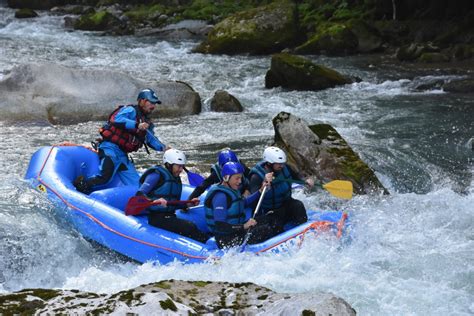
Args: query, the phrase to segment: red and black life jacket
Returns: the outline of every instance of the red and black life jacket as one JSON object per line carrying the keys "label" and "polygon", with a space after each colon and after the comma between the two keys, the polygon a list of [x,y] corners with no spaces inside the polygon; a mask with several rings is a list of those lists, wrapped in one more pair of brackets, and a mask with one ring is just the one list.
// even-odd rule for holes
{"label": "red and black life jacket", "polygon": [[[147,130],[140,130],[136,128],[132,129],[126,129],[124,124],[120,123],[115,123],[115,117],[120,110],[125,106],[121,105],[110,114],[108,121],[103,127],[98,130],[103,139],[104,140],[109,141],[116,144],[124,151],[128,153],[138,151],[143,145],[145,141]],[[141,112],[137,105],[126,105],[129,106],[134,106],[136,113],[136,126],[143,122],[150,124],[150,122],[146,116]]]}

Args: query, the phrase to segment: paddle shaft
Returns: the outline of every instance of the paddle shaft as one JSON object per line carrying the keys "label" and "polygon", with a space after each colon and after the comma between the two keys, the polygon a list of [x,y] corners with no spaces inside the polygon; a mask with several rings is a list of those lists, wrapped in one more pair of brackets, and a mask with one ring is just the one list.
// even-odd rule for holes
{"label": "paddle shaft", "polygon": [[[266,192],[267,186],[265,186],[262,191],[256,207],[251,218],[254,219],[260,208],[264,196]],[[243,243],[242,243],[240,252],[242,252],[244,251],[249,239],[251,235],[251,231],[252,227],[250,227],[247,232],[244,239]]]}

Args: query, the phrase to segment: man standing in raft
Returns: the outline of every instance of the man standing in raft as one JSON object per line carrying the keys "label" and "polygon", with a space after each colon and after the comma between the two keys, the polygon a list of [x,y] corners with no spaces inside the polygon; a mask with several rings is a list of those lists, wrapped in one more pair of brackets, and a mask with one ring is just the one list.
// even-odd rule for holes
{"label": "man standing in raft", "polygon": [[116,173],[124,185],[138,185],[139,176],[132,161],[128,158],[128,153],[138,151],[144,144],[148,153],[148,146],[157,151],[163,151],[166,147],[154,134],[154,124],[150,121],[149,116],[154,110],[157,104],[161,103],[154,91],[150,89],[144,89],[137,96],[138,105],[132,105],[120,106],[111,113],[107,122],[99,131],[102,138],[98,147],[99,151],[100,165],[99,173],[89,178],[85,178],[81,175],[75,179],[74,185],[78,191],[88,194],[93,191],[94,187],[107,184]]}

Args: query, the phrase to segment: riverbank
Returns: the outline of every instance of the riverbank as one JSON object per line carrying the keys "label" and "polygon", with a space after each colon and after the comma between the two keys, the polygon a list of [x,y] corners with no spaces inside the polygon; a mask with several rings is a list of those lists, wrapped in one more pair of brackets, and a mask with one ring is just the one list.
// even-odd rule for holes
{"label": "riverbank", "polygon": [[[453,62],[455,63],[474,59],[474,26],[472,22],[474,15],[474,4],[469,1],[401,1],[383,2],[334,0],[330,1],[289,0],[263,1],[224,1],[218,4],[211,1],[137,1],[130,2],[90,0],[86,1],[68,0],[33,1],[21,0],[8,0],[9,7],[18,8],[17,17],[36,17],[35,9],[49,10],[51,14],[65,14],[65,26],[70,29],[102,32],[107,35],[156,35],[168,40],[197,39],[203,41],[195,48],[195,52],[217,54],[270,54],[285,50],[299,54],[318,54],[333,56],[379,53],[392,56],[400,61],[434,65]],[[24,14],[29,10],[31,14]]]}

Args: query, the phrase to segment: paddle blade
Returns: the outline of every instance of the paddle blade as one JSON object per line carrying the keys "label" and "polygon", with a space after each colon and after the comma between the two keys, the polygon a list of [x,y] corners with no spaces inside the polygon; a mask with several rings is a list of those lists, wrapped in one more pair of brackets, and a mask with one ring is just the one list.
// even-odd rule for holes
{"label": "paddle blade", "polygon": [[339,198],[347,199],[351,199],[353,194],[353,187],[352,182],[343,180],[335,180],[330,182],[323,185],[323,188],[327,190],[330,194]]}
{"label": "paddle blade", "polygon": [[196,187],[200,185],[204,180],[204,177],[196,173],[194,173],[188,170],[184,170],[187,172],[188,178],[190,185]]}
{"label": "paddle blade", "polygon": [[128,215],[136,215],[140,214],[143,210],[152,205],[154,205],[159,204],[151,200],[144,196],[134,196],[129,199],[125,208],[125,214]]}

